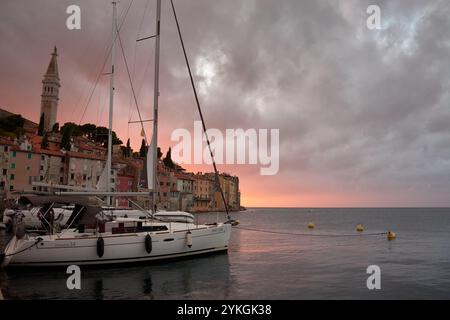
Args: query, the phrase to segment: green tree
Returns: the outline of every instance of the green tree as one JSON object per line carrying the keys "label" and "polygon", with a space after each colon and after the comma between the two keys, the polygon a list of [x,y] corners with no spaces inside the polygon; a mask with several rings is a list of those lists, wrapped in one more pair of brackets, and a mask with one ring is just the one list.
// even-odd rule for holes
{"label": "green tree", "polygon": [[130,139],[127,140],[126,149],[126,157],[131,157],[133,152],[133,151],[130,144]]}
{"label": "green tree", "polygon": [[52,132],[54,133],[58,133],[59,131],[59,123],[55,123],[52,128]]}
{"label": "green tree", "polygon": [[49,143],[48,136],[49,135],[45,134],[42,140],[41,144],[41,148],[43,149],[47,149],[49,147]]}
{"label": "green tree", "polygon": [[85,135],[88,139],[93,140],[94,136],[96,132],[97,126],[93,124],[88,123],[81,126],[80,129],[83,135]]}
{"label": "green tree", "polygon": [[23,128],[25,121],[25,119],[20,115],[10,115],[12,116],[5,117],[0,119],[0,129],[2,129],[9,132],[13,132],[16,128]]}
{"label": "green tree", "polygon": [[157,149],[157,158],[160,159],[162,158],[163,154],[161,151],[161,149],[159,146]]}
{"label": "green tree", "polygon": [[45,115],[46,114],[42,113],[40,119],[38,129],[38,136],[43,136],[44,134],[44,127]]}
{"label": "green tree", "polygon": [[128,154],[128,150],[125,146],[121,146],[120,149],[123,157],[127,158],[128,156],[129,158]]}
{"label": "green tree", "polygon": [[61,127],[60,132],[63,133],[69,128],[71,132],[71,136],[75,136],[77,137],[82,135],[82,132],[80,126],[72,122],[67,122]]}
{"label": "green tree", "polygon": [[70,151],[70,144],[72,135],[75,128],[74,126],[66,126],[66,123],[61,130],[62,136],[60,147],[62,149],[66,149],[64,150]]}
{"label": "green tree", "polygon": [[113,130],[112,135],[112,144],[115,145],[121,145],[123,144],[122,140],[120,140],[117,136],[117,135]]}
{"label": "green tree", "polygon": [[[105,127],[97,127],[94,136],[94,141],[98,143],[101,143],[104,147],[108,147],[108,143],[109,129]],[[113,130],[112,135],[112,144],[115,145],[122,145],[123,143],[117,136],[115,132]]]}
{"label": "green tree", "polygon": [[176,169],[177,166],[176,165],[173,161],[171,157],[171,148],[169,148],[166,154],[166,156],[163,160],[164,165],[167,167],[172,169]]}
{"label": "green tree", "polygon": [[0,135],[11,137],[20,137],[25,131],[23,127],[24,127],[25,119],[20,115],[13,115],[2,118],[0,118]]}
{"label": "green tree", "polygon": [[142,139],[141,145],[140,149],[139,154],[140,157],[145,158],[147,156],[147,152],[148,148],[147,147],[144,139]]}

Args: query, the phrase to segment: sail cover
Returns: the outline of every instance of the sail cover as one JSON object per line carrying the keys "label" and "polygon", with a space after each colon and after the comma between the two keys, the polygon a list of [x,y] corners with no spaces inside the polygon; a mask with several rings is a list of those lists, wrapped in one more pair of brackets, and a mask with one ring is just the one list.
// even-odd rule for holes
{"label": "sail cover", "polygon": [[107,170],[106,165],[101,175],[98,182],[97,181],[96,189],[99,190],[103,191],[107,191],[108,187],[107,174]]}
{"label": "sail cover", "polygon": [[146,162],[147,170],[147,175],[148,189],[152,190],[156,190],[154,185],[155,181],[154,162],[154,157],[155,159],[154,153],[156,148],[155,147],[155,140],[153,136],[151,142],[151,143],[148,149]]}

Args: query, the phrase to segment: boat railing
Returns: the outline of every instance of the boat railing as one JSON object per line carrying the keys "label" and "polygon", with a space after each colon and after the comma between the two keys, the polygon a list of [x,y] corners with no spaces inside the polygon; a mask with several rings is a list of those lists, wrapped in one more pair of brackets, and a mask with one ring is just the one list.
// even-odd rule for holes
{"label": "boat railing", "polygon": [[[61,238],[67,230],[69,230],[76,219],[82,211],[84,208],[85,207],[81,206],[80,210],[79,210],[70,223],[67,227],[68,228],[64,228],[64,229],[61,233],[57,235],[59,239],[60,238]],[[74,209],[75,211],[75,208]]]}

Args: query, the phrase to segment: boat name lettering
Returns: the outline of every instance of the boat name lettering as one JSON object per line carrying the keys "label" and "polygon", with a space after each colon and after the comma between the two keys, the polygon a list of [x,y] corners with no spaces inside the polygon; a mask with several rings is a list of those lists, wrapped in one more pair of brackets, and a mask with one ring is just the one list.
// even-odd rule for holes
{"label": "boat name lettering", "polygon": [[66,247],[68,248],[71,247],[76,247],[76,242],[72,242],[74,241],[70,242],[60,243],[55,243],[54,247],[64,247],[62,248]]}

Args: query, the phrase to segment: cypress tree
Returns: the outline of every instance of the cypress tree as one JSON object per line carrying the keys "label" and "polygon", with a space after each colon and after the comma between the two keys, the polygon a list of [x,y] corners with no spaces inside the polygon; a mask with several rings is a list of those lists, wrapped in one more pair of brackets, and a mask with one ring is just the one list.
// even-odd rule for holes
{"label": "cypress tree", "polygon": [[43,136],[44,134],[44,125],[45,115],[46,114],[42,113],[40,118],[38,130],[38,136]]}
{"label": "cypress tree", "polygon": [[128,138],[126,146],[126,157],[131,157],[132,151],[130,144],[130,139]]}
{"label": "cypress tree", "polygon": [[41,144],[41,148],[43,149],[47,149],[49,146],[49,142],[47,134],[45,134],[42,140]]}
{"label": "cypress tree", "polygon": [[166,156],[163,160],[164,165],[169,168],[174,169],[177,167],[171,158],[171,149],[170,147],[166,154]]}
{"label": "cypress tree", "polygon": [[142,139],[141,147],[139,153],[140,157],[145,158],[147,155],[147,147],[145,143],[145,141],[146,140]]}

